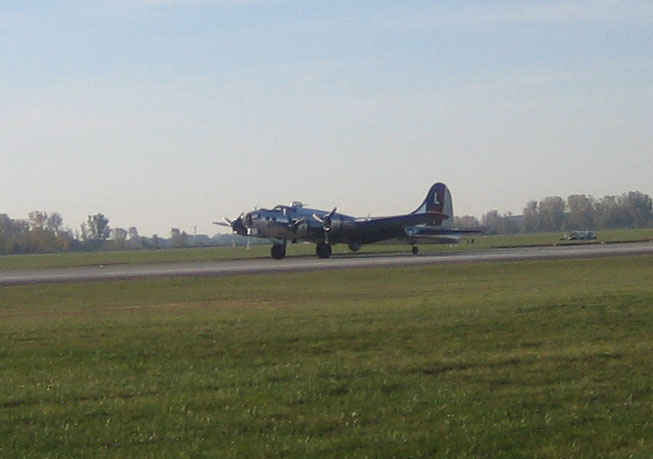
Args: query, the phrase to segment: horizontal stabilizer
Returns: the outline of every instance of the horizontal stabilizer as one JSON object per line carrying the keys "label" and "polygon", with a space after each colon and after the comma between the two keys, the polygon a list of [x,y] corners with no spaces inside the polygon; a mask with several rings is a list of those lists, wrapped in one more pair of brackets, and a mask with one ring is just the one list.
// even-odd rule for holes
{"label": "horizontal stabilizer", "polygon": [[482,234],[483,231],[474,229],[472,230],[445,228],[441,226],[421,225],[414,226],[405,228],[405,232],[409,239],[414,240],[427,240],[432,242],[447,243],[457,243],[461,237],[477,234]]}

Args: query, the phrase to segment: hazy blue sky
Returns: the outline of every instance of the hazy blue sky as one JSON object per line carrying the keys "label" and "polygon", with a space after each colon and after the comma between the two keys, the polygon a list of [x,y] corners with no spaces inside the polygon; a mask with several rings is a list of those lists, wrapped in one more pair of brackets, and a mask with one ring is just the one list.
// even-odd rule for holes
{"label": "hazy blue sky", "polygon": [[0,212],[21,219],[34,209],[61,212],[65,225],[77,228],[89,213],[103,212],[115,227],[136,225],[143,234],[167,235],[171,226],[213,234],[212,219],[253,208],[296,200],[357,215],[384,215],[414,210],[433,181],[444,181],[452,190],[456,214],[480,215],[490,209],[519,213],[527,200],[574,193],[613,194],[636,189],[653,195],[653,1],[405,1],[211,0],[7,1],[0,2]]}

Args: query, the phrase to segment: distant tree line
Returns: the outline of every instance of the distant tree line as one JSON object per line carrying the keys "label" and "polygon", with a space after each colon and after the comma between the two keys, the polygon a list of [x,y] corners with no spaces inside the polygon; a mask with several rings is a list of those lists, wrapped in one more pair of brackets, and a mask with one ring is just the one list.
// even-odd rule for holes
{"label": "distant tree line", "polygon": [[8,215],[0,213],[0,255],[40,253],[71,251],[116,250],[153,249],[218,246],[247,246],[251,244],[266,243],[266,241],[253,241],[241,236],[229,234],[217,234],[212,237],[205,235],[191,235],[177,228],[171,228],[169,238],[160,237],[156,234],[150,237],[141,236],[135,226],[126,229],[118,227],[112,229],[108,218],[101,213],[91,215],[75,230],[64,226],[62,216],[56,212],[49,214],[44,211],[34,211],[29,213],[27,219],[12,219]]}
{"label": "distant tree line", "polygon": [[489,234],[505,234],[578,230],[592,230],[616,228],[638,228],[647,227],[653,224],[652,198],[648,195],[635,190],[618,196],[610,195],[599,199],[583,194],[570,195],[566,200],[558,196],[547,197],[540,201],[529,201],[524,208],[522,215],[515,216],[510,213],[501,214],[496,210],[492,210],[483,215],[480,221],[470,216],[456,217],[454,224],[460,227],[481,227]]}
{"label": "distant tree line", "polygon": [[44,211],[34,211],[29,213],[27,219],[13,219],[5,214],[0,214],[0,254],[41,253],[62,251],[141,248],[152,244],[148,238],[141,238],[136,228],[132,227],[127,230],[120,228],[110,229],[109,220],[101,213],[89,215],[87,220],[81,224],[79,230],[74,230],[63,226],[63,220],[60,214],[56,212],[49,214]]}
{"label": "distant tree line", "polygon": [[13,220],[5,214],[0,214],[0,254],[23,253],[31,253],[58,250],[69,250],[74,247],[75,236],[67,229],[62,229],[62,217],[57,212],[49,215],[45,212],[39,211],[29,212],[28,220]]}
{"label": "distant tree line", "polygon": [[[90,215],[80,226],[78,231],[64,226],[62,216],[56,212],[49,214],[44,211],[29,212],[27,219],[13,219],[5,214],[0,214],[0,254],[39,253],[65,251],[177,248],[195,246],[244,245],[247,239],[233,235],[217,235],[212,238],[204,235],[192,236],[177,228],[171,228],[170,238],[162,238],[155,234],[151,237],[141,237],[136,227],[124,228],[110,228],[109,219],[101,213]],[[638,191],[633,191],[617,196],[608,196],[598,199],[582,194],[571,195],[565,200],[558,196],[547,197],[540,201],[529,201],[524,208],[522,215],[515,216],[510,213],[501,214],[496,210],[492,210],[483,215],[480,221],[474,216],[454,217],[454,226],[462,228],[482,228],[488,234],[506,234],[570,230],[647,227],[653,224],[652,197]]]}

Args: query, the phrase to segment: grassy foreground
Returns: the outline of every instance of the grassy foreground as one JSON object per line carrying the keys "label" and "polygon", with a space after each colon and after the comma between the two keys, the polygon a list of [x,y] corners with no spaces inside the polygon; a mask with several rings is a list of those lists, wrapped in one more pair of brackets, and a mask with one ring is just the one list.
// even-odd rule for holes
{"label": "grassy foreground", "polygon": [[370,269],[241,277],[165,279],[0,287],[0,456],[277,457],[284,456],[321,457],[651,457],[653,450],[653,256],[577,260],[467,264],[412,268]]}
{"label": "grassy foreground", "polygon": [[[158,250],[139,250],[84,252],[0,256],[0,271],[56,268],[121,264],[144,264],[186,262],[209,262],[213,261],[270,257],[270,245],[258,245],[249,249],[224,247],[168,249]],[[561,232],[543,233],[508,235],[474,236],[474,244],[468,244],[463,241],[458,245],[420,244],[421,253],[439,253],[489,249],[508,246],[549,245],[560,243]],[[598,232],[598,241],[603,242],[653,240],[653,229],[619,229]],[[359,253],[410,253],[410,244],[391,242],[363,246]],[[288,244],[287,256],[315,256],[315,244]],[[352,254],[347,246],[343,244],[334,245],[334,254]]]}

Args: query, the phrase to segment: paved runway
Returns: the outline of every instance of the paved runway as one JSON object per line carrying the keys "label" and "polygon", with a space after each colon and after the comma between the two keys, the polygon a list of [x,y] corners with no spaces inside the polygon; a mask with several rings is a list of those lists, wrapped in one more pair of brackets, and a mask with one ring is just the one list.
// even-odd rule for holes
{"label": "paved runway", "polygon": [[581,246],[517,248],[502,249],[441,255],[426,255],[414,256],[405,254],[391,255],[378,255],[368,254],[337,256],[327,259],[321,259],[310,257],[291,257],[281,260],[267,259],[256,259],[208,262],[136,265],[117,265],[18,271],[0,271],[0,285],[121,279],[168,276],[222,276],[226,275],[334,269],[399,266],[409,266],[433,264],[471,262],[485,262],[536,259],[583,258],[612,256],[653,255],[653,243],[637,243],[635,244],[620,244]]}

